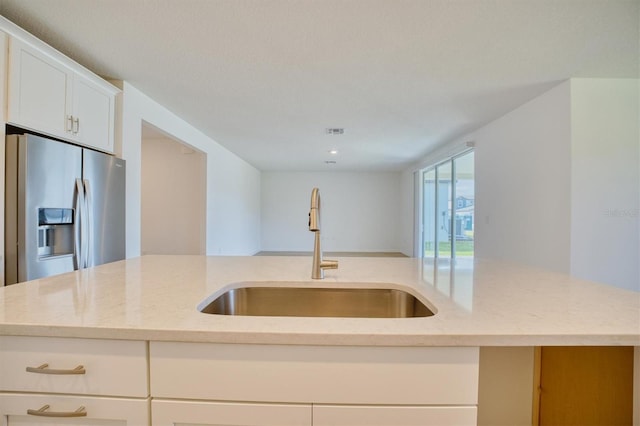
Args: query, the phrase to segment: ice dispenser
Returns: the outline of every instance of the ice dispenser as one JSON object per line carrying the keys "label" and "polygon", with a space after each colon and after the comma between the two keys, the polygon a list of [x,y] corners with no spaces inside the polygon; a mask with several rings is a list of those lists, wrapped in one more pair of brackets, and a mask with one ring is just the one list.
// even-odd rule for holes
{"label": "ice dispenser", "polygon": [[55,256],[74,255],[74,213],[73,209],[57,208],[38,208],[38,258],[43,259]]}

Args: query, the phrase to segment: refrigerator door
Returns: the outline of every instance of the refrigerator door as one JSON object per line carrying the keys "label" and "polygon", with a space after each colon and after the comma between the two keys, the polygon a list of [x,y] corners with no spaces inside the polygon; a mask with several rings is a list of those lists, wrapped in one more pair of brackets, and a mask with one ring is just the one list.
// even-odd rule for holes
{"label": "refrigerator door", "polygon": [[7,225],[6,246],[7,250],[6,279],[7,284],[35,279],[74,270],[76,262],[77,242],[76,237],[79,233],[77,208],[83,196],[76,191],[78,181],[81,177],[82,149],[74,146],[31,135],[12,135],[7,137],[7,191],[6,195]]}
{"label": "refrigerator door", "polygon": [[83,239],[83,258],[84,262],[83,267],[89,267],[124,259],[125,255],[125,160],[83,148],[83,178],[88,216],[87,224],[88,230],[88,238]]}

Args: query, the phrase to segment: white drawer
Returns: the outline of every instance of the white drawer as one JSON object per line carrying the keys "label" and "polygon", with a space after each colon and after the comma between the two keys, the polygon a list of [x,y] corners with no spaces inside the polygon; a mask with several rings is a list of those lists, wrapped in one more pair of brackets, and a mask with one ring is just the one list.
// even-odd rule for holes
{"label": "white drawer", "polygon": [[[104,340],[34,337],[0,336],[0,390],[11,391],[45,392],[75,394],[144,397],[148,396],[148,375],[146,342],[138,341]],[[72,370],[81,365],[85,374],[48,374],[59,370]],[[36,369],[44,364],[48,364],[46,368]]]}
{"label": "white drawer", "polygon": [[155,397],[223,400],[306,403],[448,405],[477,405],[479,348],[438,348],[293,346],[150,342],[151,393]]}
{"label": "white drawer", "polygon": [[413,406],[334,406],[313,405],[313,426],[422,426],[427,425],[450,426],[475,426],[477,422],[477,408],[473,406],[460,407],[452,406],[444,406],[440,407],[434,406],[427,407]]}
{"label": "white drawer", "polygon": [[[150,424],[149,417],[149,399],[114,398],[28,394],[0,393],[0,424],[36,425],[40,426],[69,424],[87,426],[93,425],[98,426],[112,425],[131,426],[146,426]],[[84,417],[64,417],[79,410],[84,413]],[[28,412],[41,410],[45,416],[29,414]],[[2,423],[3,419],[7,423]]]}
{"label": "white drawer", "polygon": [[311,426],[312,412],[311,405],[271,404],[249,403],[228,403],[193,401],[152,400],[152,417],[154,426],[195,425],[204,426],[208,425],[221,426]]}

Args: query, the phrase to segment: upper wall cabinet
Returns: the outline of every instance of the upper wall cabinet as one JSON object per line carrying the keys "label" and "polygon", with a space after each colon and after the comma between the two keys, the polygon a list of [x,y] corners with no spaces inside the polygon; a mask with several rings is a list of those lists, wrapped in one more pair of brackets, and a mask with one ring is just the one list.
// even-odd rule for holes
{"label": "upper wall cabinet", "polygon": [[111,153],[114,149],[114,125],[116,88],[108,83],[81,74],[19,39],[12,37],[9,44],[8,101],[7,119],[11,124]]}

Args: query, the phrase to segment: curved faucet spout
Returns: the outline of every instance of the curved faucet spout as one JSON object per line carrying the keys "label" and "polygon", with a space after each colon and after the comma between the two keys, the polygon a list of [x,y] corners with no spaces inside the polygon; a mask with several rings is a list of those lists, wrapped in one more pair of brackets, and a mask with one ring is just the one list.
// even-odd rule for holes
{"label": "curved faucet spout", "polygon": [[338,269],[338,261],[334,260],[323,260],[320,242],[320,197],[318,188],[313,188],[311,195],[311,202],[309,216],[309,230],[315,234],[312,270],[312,279],[324,279],[324,269]]}
{"label": "curved faucet spout", "polygon": [[309,231],[316,232],[320,232],[320,197],[318,188],[313,188],[311,196],[311,203],[309,215]]}

